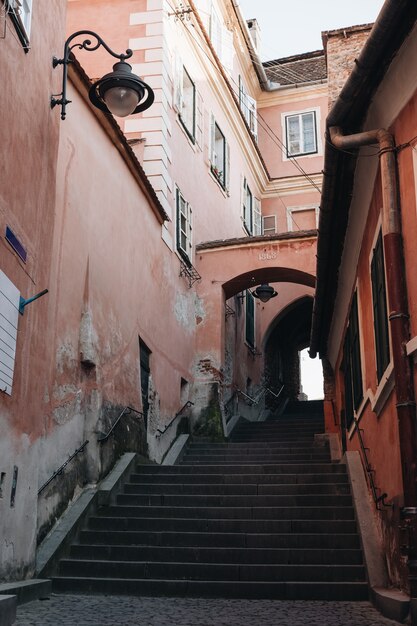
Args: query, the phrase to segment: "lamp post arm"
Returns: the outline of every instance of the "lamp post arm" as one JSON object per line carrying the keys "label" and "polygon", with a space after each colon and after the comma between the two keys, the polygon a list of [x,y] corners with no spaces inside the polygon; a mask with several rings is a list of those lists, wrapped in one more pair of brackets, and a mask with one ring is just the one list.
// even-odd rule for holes
{"label": "lamp post arm", "polygon": [[[87,30],[81,30],[74,33],[67,38],[64,47],[64,55],[61,60],[54,56],[52,61],[53,69],[59,65],[63,65],[62,91],[58,100],[54,95],[51,99],[51,108],[57,105],[61,105],[61,119],[64,120],[66,116],[66,105],[71,102],[66,98],[66,92],[68,68],[70,61],[70,54],[73,48],[83,49],[87,51],[95,51],[102,45],[110,55],[122,61],[131,57],[133,53],[132,49],[127,49],[125,53],[117,54],[110,48],[98,34],[93,31]],[[91,36],[97,41],[93,43],[90,39],[85,39],[84,41],[70,45],[74,39],[83,35]]]}

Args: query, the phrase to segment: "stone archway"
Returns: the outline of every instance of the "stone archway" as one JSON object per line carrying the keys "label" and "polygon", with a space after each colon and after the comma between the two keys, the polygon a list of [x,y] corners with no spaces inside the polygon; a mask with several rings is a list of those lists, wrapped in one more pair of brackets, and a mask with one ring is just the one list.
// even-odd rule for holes
{"label": "stone archway", "polygon": [[225,328],[225,301],[234,295],[264,282],[302,285],[311,290],[315,285],[316,243],[316,231],[288,233],[271,237],[249,237],[198,245],[196,251],[196,268],[202,278],[196,286],[198,314],[196,318],[197,326],[194,370],[196,413],[202,407],[207,406],[209,398],[213,397],[213,389],[216,385],[217,392],[222,383],[222,374],[224,362]]}

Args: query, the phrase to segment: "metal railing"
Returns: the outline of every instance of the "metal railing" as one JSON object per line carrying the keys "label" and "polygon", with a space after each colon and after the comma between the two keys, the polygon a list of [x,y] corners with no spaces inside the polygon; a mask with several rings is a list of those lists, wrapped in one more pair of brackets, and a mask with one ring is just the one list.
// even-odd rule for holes
{"label": "metal railing", "polygon": [[46,482],[42,485],[38,491],[39,496],[43,490],[58,476],[62,474],[65,468],[79,453],[83,451],[89,442],[90,441],[86,440],[60,467],[56,470]]}
{"label": "metal railing", "polygon": [[129,406],[128,406],[123,409],[114,423],[111,427],[107,434],[101,436],[96,440],[100,443],[103,443],[108,440],[110,436],[113,432],[121,420],[124,415],[128,415],[133,412],[143,417],[143,413]]}
{"label": "metal railing", "polygon": [[365,447],[363,439],[362,434],[365,431],[359,427],[358,420],[353,416],[353,421],[357,432],[363,457],[364,466],[368,476],[369,483],[377,510],[380,510],[380,504],[387,508],[394,506],[391,504],[386,504],[385,499],[389,496],[385,492],[378,496],[378,492],[383,491],[378,487],[376,486],[374,477],[375,471],[372,467],[368,460],[367,451],[369,451],[369,448]]}
{"label": "metal railing", "polygon": [[160,438],[172,425],[175,421],[183,412],[186,409],[194,405],[195,404],[191,401],[187,401],[175,415],[170,422],[166,425],[164,429],[162,431],[159,427],[156,431],[156,438]]}
{"label": "metal railing", "polygon": [[230,398],[224,403],[224,407],[226,414],[229,420],[233,416],[235,409],[237,413],[238,411],[239,395],[243,398],[245,402],[252,406],[257,406],[265,395],[271,394],[275,400],[278,400],[284,388],[283,383],[277,394],[268,387],[264,386],[261,387],[259,392],[255,396],[251,396],[235,386],[234,391]]}

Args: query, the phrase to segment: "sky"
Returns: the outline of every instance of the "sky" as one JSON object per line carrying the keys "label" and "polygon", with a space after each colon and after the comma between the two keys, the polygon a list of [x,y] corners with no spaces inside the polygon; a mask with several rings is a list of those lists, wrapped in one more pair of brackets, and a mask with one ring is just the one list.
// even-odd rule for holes
{"label": "sky", "polygon": [[261,60],[271,60],[296,54],[322,49],[321,31],[374,22],[383,4],[383,0],[285,0],[239,0],[241,11],[246,19],[256,18],[261,28]]}

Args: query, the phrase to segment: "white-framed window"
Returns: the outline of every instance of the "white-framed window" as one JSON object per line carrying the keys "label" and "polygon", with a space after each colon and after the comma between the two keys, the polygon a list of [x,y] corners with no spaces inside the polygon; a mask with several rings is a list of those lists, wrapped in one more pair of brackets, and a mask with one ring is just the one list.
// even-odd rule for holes
{"label": "white-framed window", "polygon": [[288,232],[313,230],[317,228],[319,215],[319,207],[315,205],[308,205],[306,206],[287,207],[287,228]]}
{"label": "white-framed window", "polygon": [[274,215],[266,215],[262,217],[262,222],[263,234],[266,235],[271,235],[276,233],[276,216]]}
{"label": "white-framed window", "polygon": [[210,167],[213,175],[224,190],[228,190],[229,186],[230,170],[230,148],[225,136],[212,114],[211,121],[211,135],[210,158]]}
{"label": "white-framed window", "polygon": [[16,349],[19,312],[20,292],[4,273],[0,269],[0,390],[9,395],[12,395],[12,389]]}
{"label": "white-framed window", "polygon": [[317,122],[317,110],[313,110],[294,113],[285,115],[286,158],[296,156],[308,155],[318,153]]}
{"label": "white-framed window", "polygon": [[257,140],[258,129],[257,118],[257,113],[256,100],[249,95],[246,90],[241,76],[239,74],[239,105],[242,112],[255,139]]}
{"label": "white-framed window", "polygon": [[242,197],[242,212],[243,222],[245,229],[249,235],[262,235],[262,222],[260,205],[260,201],[256,198],[254,196],[245,177],[243,178]]}
{"label": "white-framed window", "polygon": [[189,262],[193,261],[192,260],[192,209],[190,205],[186,200],[177,186],[176,191],[176,248],[182,258]]}
{"label": "white-framed window", "polygon": [[6,8],[8,13],[13,21],[20,40],[24,48],[28,48],[30,39],[32,12],[32,8],[33,0],[6,0]]}
{"label": "white-framed window", "polygon": [[213,2],[211,6],[210,27],[210,38],[217,55],[225,69],[226,69],[230,72],[233,70],[234,48],[233,32],[228,30],[224,24],[219,9]]}
{"label": "white-framed window", "polygon": [[180,120],[189,137],[194,142],[196,138],[196,90],[195,85],[189,73],[182,63],[181,59],[177,56],[176,86],[175,102]]}

